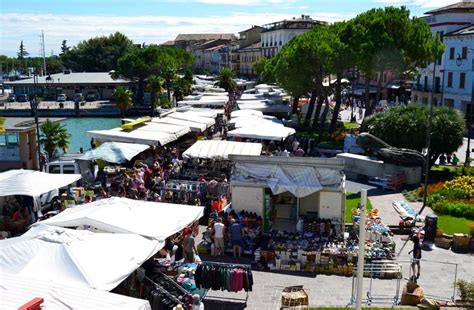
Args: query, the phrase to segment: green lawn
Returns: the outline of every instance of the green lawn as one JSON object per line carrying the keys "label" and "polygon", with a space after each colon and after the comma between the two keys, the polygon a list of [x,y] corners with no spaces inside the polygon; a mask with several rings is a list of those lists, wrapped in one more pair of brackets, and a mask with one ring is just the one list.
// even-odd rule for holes
{"label": "green lawn", "polygon": [[344,123],[344,129],[353,129],[358,128],[361,126],[357,123],[353,123],[348,122]]}
{"label": "green lawn", "polygon": [[[311,310],[340,310],[353,309],[356,307],[312,307],[308,309]],[[405,309],[407,308],[391,307],[364,307],[361,309],[366,310],[384,310],[401,309]]]}
{"label": "green lawn", "polygon": [[455,217],[448,215],[439,215],[438,218],[438,224],[437,224],[439,229],[443,230],[444,233],[450,234],[459,233],[470,234],[470,225],[474,225],[474,221],[464,218]]}
{"label": "green lawn", "polygon": [[[345,222],[348,223],[352,223],[352,209],[357,207],[360,202],[360,193],[348,193],[350,192],[346,193],[346,199],[345,218]],[[372,210],[372,206],[370,201],[371,200],[367,199],[367,210]]]}

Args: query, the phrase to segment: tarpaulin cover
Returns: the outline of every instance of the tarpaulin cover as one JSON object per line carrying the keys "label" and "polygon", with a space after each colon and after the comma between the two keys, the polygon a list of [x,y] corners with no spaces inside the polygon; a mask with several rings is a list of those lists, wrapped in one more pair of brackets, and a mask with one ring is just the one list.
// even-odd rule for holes
{"label": "tarpaulin cover", "polygon": [[65,227],[76,227],[86,225],[93,227],[106,232],[129,233],[138,234],[147,237],[163,240],[181,230],[195,221],[202,217],[204,208],[196,206],[152,202],[133,200],[125,198],[115,197],[96,201],[91,203],[80,205],[67,209],[55,216],[40,222],[42,224]]}
{"label": "tarpaulin cover", "polygon": [[160,250],[164,245],[164,241],[147,238],[133,234],[96,233],[85,230],[75,230],[58,227],[54,227],[40,224],[33,227],[21,236],[8,239],[0,240],[0,269],[21,276],[31,276],[48,281],[67,284],[76,287],[84,287],[110,291],[124,280],[144,262]]}
{"label": "tarpaulin cover", "polygon": [[100,159],[108,162],[115,163],[123,163],[131,160],[135,156],[149,148],[149,145],[141,144],[130,143],[114,142],[105,142],[95,149],[89,151],[79,158],[85,160],[96,160]]}
{"label": "tarpaulin cover", "polygon": [[183,158],[194,158],[209,159],[228,160],[229,154],[236,155],[255,155],[257,156],[261,154],[262,144],[258,143],[240,142],[217,140],[202,140],[195,143],[183,153]]}
{"label": "tarpaulin cover", "polygon": [[285,166],[273,164],[249,163],[242,163],[236,162],[232,178],[232,182],[247,183],[261,183],[265,184],[272,190],[273,194],[279,194],[287,191],[298,197],[304,197],[320,190],[324,187],[336,187],[340,185],[342,177],[339,171],[333,169],[301,166]]}
{"label": "tarpaulin cover", "polygon": [[0,196],[21,195],[36,197],[53,190],[66,186],[79,180],[82,176],[79,174],[50,174],[42,172],[30,170],[23,170],[11,170],[6,172],[0,173]]}
{"label": "tarpaulin cover", "polygon": [[[246,116],[236,117],[230,120],[229,123],[234,125],[235,128],[247,127],[258,126],[267,126],[278,125],[283,126],[283,125],[282,121],[277,118],[273,116],[266,116],[248,115],[250,116]],[[241,110],[244,111],[246,110]]]}
{"label": "tarpaulin cover", "polygon": [[45,300],[41,305],[41,309],[51,310],[64,309],[94,309],[113,310],[118,309],[129,310],[151,310],[149,302],[145,300],[93,289],[82,287],[76,287],[66,283],[59,283],[46,280],[32,275],[27,277],[9,273],[0,272],[1,288],[0,309],[7,310],[15,310],[29,301],[37,297],[41,297]]}

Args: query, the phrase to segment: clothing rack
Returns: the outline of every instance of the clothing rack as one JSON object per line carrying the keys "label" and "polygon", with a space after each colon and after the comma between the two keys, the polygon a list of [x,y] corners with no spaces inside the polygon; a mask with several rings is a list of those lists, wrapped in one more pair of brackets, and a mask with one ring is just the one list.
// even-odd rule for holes
{"label": "clothing rack", "polygon": [[[224,263],[220,262],[203,261],[201,264],[203,265],[212,266],[219,266],[233,268],[243,268],[243,269],[251,271],[251,265],[245,264]],[[232,298],[230,297],[226,298],[221,296],[217,297],[213,297],[208,294],[206,294],[205,299],[226,300],[230,302],[235,301],[239,301],[244,303],[244,307],[247,307],[247,304],[249,295],[248,291],[245,291],[245,298],[243,299]]]}
{"label": "clothing rack", "polygon": [[144,277],[144,281],[145,281],[152,285],[156,289],[168,296],[171,300],[177,304],[181,304],[182,302],[175,296],[170,293],[161,286],[146,276]]}

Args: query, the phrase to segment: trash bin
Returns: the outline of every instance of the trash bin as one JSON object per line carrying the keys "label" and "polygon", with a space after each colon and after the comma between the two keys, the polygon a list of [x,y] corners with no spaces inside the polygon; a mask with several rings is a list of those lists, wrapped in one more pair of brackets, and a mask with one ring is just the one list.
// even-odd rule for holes
{"label": "trash bin", "polygon": [[426,216],[425,221],[425,228],[424,226],[425,233],[424,238],[424,242],[428,242],[433,243],[435,239],[437,230],[437,221],[438,217],[434,214],[431,214]]}

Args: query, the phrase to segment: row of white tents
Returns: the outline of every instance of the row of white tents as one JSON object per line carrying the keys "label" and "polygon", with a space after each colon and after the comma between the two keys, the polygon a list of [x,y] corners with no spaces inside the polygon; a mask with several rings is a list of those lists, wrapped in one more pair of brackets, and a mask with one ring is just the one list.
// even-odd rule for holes
{"label": "row of white tents", "polygon": [[[117,286],[142,264],[160,250],[164,245],[165,239],[199,219],[203,214],[203,207],[180,205],[131,200],[124,198],[109,198],[67,209],[61,213],[44,221],[34,223],[23,236],[0,240],[0,275],[2,290],[0,301],[0,309],[16,309],[36,297],[44,298],[43,309],[151,309],[148,301],[135,299],[114,294],[108,292]],[[79,179],[81,175],[60,175],[24,170],[14,170],[0,173],[0,196],[26,195],[35,197],[56,188],[63,187]]]}

